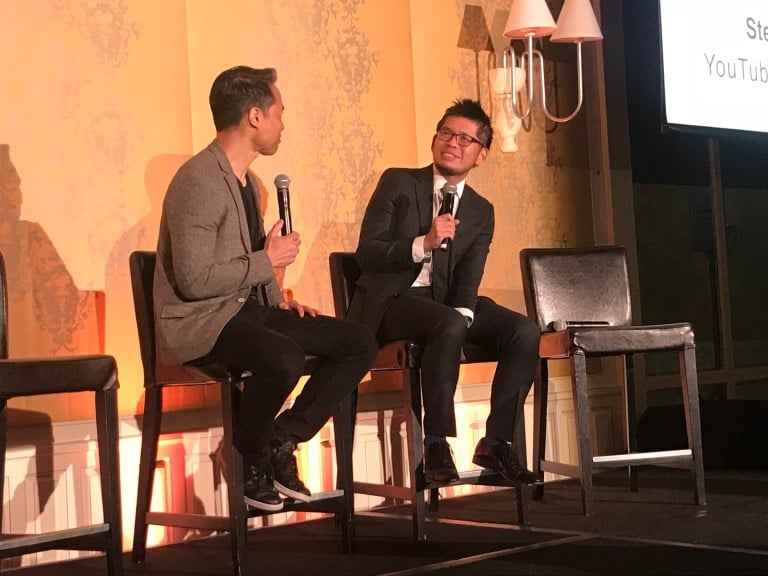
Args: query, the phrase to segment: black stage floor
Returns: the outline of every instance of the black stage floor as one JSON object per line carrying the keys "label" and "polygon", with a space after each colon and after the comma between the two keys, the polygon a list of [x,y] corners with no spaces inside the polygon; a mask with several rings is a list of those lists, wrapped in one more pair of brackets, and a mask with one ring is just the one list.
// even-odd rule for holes
{"label": "black stage floor", "polygon": [[[640,491],[631,493],[621,471],[611,471],[596,478],[594,516],[581,516],[580,490],[574,481],[547,483],[543,500],[531,503],[532,527],[522,528],[507,522],[516,518],[514,492],[503,490],[479,495],[441,500],[439,513],[430,519],[427,542],[412,542],[410,517],[405,507],[395,507],[362,512],[357,516],[356,552],[352,557],[340,553],[340,538],[331,518],[250,531],[248,540],[249,576],[273,575],[354,576],[429,574],[443,576],[649,574],[768,574],[768,472],[707,471],[707,507],[694,505],[688,472],[658,468],[641,470]],[[146,565],[132,565],[129,554],[124,555],[126,575],[178,576],[231,575],[229,536],[216,536],[148,550]],[[106,574],[104,558],[97,558],[7,571],[14,576],[86,576]]]}

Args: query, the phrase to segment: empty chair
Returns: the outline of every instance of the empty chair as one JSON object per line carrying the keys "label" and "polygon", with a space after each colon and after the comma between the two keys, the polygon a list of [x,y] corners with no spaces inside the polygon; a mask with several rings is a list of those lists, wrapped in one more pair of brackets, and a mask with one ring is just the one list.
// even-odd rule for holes
{"label": "empty chair", "polygon": [[[692,470],[695,501],[700,505],[706,504],[705,494],[694,335],[689,323],[638,326],[632,324],[630,290],[625,249],[619,245],[580,249],[523,249],[520,254],[525,299],[529,317],[538,323],[542,332],[540,351],[540,370],[534,383],[534,471],[542,478],[545,471],[580,479],[584,514],[591,514],[593,509],[593,469],[607,467],[630,467],[632,489],[637,490],[637,466],[650,464],[686,467]],[[678,350],[688,449],[647,452],[637,452],[633,353]],[[620,356],[624,358],[626,369],[627,452],[623,454],[593,456],[590,438],[587,387],[586,357]],[[545,460],[548,368],[549,359],[570,359],[572,384],[578,439],[579,464],[574,465]]]}
{"label": "empty chair", "polygon": [[[417,343],[409,340],[401,340],[385,344],[380,348],[373,371],[401,371],[403,386],[394,405],[388,407],[401,409],[405,417],[406,440],[408,460],[408,485],[387,484],[358,481],[354,482],[354,492],[392,499],[411,501],[412,506],[413,532],[415,540],[426,540],[425,518],[426,512],[425,489],[430,491],[430,505],[433,511],[437,510],[438,496],[438,486],[426,484],[423,474],[423,442],[420,373],[420,351]],[[333,252],[329,258],[330,271],[336,316],[345,318],[361,271],[352,252]],[[460,472],[460,480],[449,485],[474,484],[511,487],[516,486],[517,519],[520,524],[530,524],[528,506],[531,487],[514,485],[495,472],[483,469]],[[479,347],[465,346],[463,363],[490,362],[497,360]],[[521,418],[516,435],[516,444],[521,461],[525,461],[525,440],[524,423]]]}
{"label": "empty chair", "polygon": [[[27,535],[1,535],[0,540],[0,559],[52,549],[102,551],[106,553],[108,574],[118,576],[123,574],[122,557],[122,539],[118,439],[117,392],[118,386],[116,362],[111,356],[97,355],[25,359],[8,359],[8,325],[6,279],[3,259],[0,254],[0,494],[4,494],[5,460],[7,437],[7,401],[13,397],[89,391],[95,393],[96,419],[103,516],[103,523],[88,526],[71,528],[48,533]],[[0,519],[2,516],[2,499],[0,499]]]}
{"label": "empty chair", "polygon": [[[181,365],[165,366],[157,363],[152,299],[153,295],[153,281],[156,253],[138,251],[130,255],[131,277],[144,373],[145,399],[133,552],[133,562],[144,562],[146,553],[147,526],[151,524],[230,532],[232,539],[232,554],[235,574],[245,574],[247,569],[246,534],[248,517],[265,515],[270,513],[246,507],[243,498],[244,485],[242,455],[233,446],[233,416],[237,411],[240,383],[251,374],[231,370],[219,364],[200,366]],[[213,382],[221,383],[224,456],[230,465],[225,466],[229,488],[228,492],[229,516],[220,516],[167,512],[152,512],[150,507],[159,436],[161,429],[163,391],[165,387],[209,384]],[[334,513],[341,526],[343,549],[351,554],[354,544],[354,496],[352,488],[351,454],[352,450],[352,422],[350,398],[346,398],[338,407],[333,417],[334,423],[338,489],[312,495],[311,501],[306,503],[287,501],[281,512],[295,510]],[[310,374],[315,357],[307,356],[304,372]]]}

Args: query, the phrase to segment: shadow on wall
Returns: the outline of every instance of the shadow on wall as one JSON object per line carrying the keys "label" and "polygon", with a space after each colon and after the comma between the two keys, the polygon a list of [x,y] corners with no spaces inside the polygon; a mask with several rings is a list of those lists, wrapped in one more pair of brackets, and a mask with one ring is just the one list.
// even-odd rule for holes
{"label": "shadow on wall", "polygon": [[[332,219],[322,222],[318,231],[309,249],[299,281],[299,286],[306,287],[314,286],[317,301],[313,303],[324,315],[335,316],[333,298],[330,283],[329,256],[331,252],[340,251],[354,252],[357,247],[361,222],[369,200],[381,176],[381,170],[371,173],[364,181],[360,190],[356,197],[349,202],[353,202],[350,221],[337,221]],[[307,300],[299,293],[296,298],[301,302]],[[346,211],[337,209],[336,214]],[[338,199],[343,202],[345,198]]]}
{"label": "shadow on wall", "polygon": [[[6,465],[6,482],[11,478],[19,480],[15,487],[6,484],[3,488],[11,494],[9,501],[3,503],[2,533],[7,534],[11,533],[20,534],[28,532],[28,525],[38,522],[38,518],[44,516],[45,507],[53,493],[56,481],[54,467],[52,422],[49,415],[41,412],[9,408],[7,414],[8,431],[7,444],[7,451],[11,452],[18,447],[33,447],[34,456],[29,461],[25,472],[16,471],[14,459],[9,459]],[[29,476],[36,477],[36,491],[37,500],[33,518],[29,518],[30,506],[30,493],[31,483],[25,480]],[[22,556],[3,559],[0,563],[2,570],[22,566]],[[56,512],[50,509],[46,515],[50,516]]]}
{"label": "shadow on wall", "polygon": [[[9,356],[13,358],[57,356],[103,352],[103,293],[79,290],[52,242],[40,224],[21,219],[22,201],[21,179],[10,157],[10,145],[0,143],[0,249],[5,263],[8,305],[8,334]],[[49,501],[64,470],[55,470],[52,423],[54,419],[76,419],[92,417],[93,403],[78,402],[79,398],[88,394],[57,395],[55,401],[41,395],[31,398],[15,398],[9,401],[8,416],[8,451],[11,455],[6,466],[6,477],[9,499],[3,506],[3,532],[26,533],[30,524],[43,523],[56,524],[57,509]],[[2,567],[20,566],[21,557],[3,560]],[[15,448],[32,446],[32,456],[28,458],[25,451],[14,455]],[[16,465],[29,459],[25,469],[19,469]],[[89,523],[91,519],[78,519],[83,523]]]}
{"label": "shadow on wall", "polygon": [[9,144],[0,144],[0,250],[5,260],[8,288],[9,352],[12,357],[27,357],[71,354],[102,351],[104,343],[100,341],[100,320],[90,316],[96,312],[93,293],[79,291],[54,245],[40,224],[21,219],[22,198],[21,179],[10,157]]}

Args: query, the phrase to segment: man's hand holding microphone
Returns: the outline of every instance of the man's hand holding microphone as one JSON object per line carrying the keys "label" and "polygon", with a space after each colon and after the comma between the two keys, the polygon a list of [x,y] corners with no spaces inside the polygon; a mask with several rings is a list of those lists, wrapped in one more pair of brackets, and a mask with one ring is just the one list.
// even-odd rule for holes
{"label": "man's hand holding microphone", "polygon": [[[284,267],[295,262],[301,244],[300,235],[292,230],[292,220],[290,208],[289,186],[290,180],[285,174],[279,174],[274,181],[277,191],[277,199],[280,218],[273,226],[266,236],[264,249],[273,267]],[[319,314],[317,310],[291,299],[279,303],[278,307],[282,309],[293,309],[301,318],[306,314],[313,317]]]}
{"label": "man's hand holding microphone", "polygon": [[442,199],[438,214],[433,221],[431,227],[424,240],[424,251],[429,252],[438,248],[444,252],[448,250],[452,241],[455,236],[456,226],[461,222],[453,216],[454,206],[456,200],[457,188],[455,184],[446,184],[442,189]]}

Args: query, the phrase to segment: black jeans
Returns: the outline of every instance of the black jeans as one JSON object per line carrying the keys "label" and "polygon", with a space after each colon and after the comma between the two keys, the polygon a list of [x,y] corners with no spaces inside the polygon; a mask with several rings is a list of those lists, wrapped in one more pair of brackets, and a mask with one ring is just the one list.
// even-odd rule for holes
{"label": "black jeans", "polygon": [[[326,316],[299,317],[296,311],[265,307],[249,298],[244,306],[222,331],[213,349],[205,358],[252,372],[253,376],[246,381],[240,399],[240,410],[235,423],[235,442],[247,461],[260,462],[268,458],[271,439],[289,436],[299,443],[311,439],[327,421],[338,403],[355,388],[373,364],[379,347],[370,329],[361,324]],[[283,412],[275,419],[303,372],[305,354],[317,355],[318,359],[313,372],[292,407]]]}
{"label": "black jeans", "polygon": [[493,380],[489,415],[486,422],[486,436],[508,441],[513,441],[517,419],[521,416],[525,399],[532,384],[537,364],[540,333],[538,326],[527,317],[503,307],[486,297],[479,297],[471,327],[467,328],[464,316],[454,309],[431,299],[426,291],[421,294],[416,290],[395,298],[383,318],[376,336],[381,343],[402,339],[412,339],[420,343],[423,349],[421,361],[421,378],[425,433],[443,436],[456,436],[456,426],[453,399],[458,378],[462,347],[465,341],[487,350],[499,359]]}

